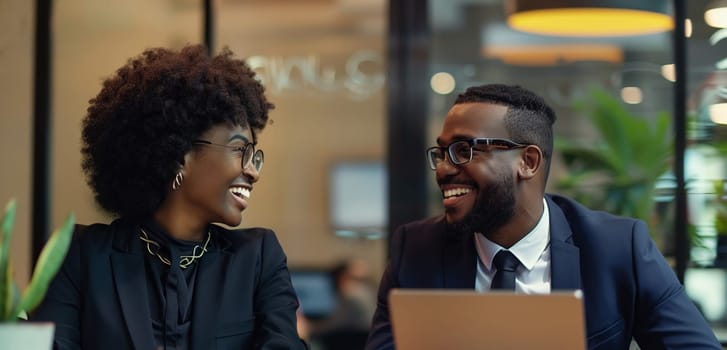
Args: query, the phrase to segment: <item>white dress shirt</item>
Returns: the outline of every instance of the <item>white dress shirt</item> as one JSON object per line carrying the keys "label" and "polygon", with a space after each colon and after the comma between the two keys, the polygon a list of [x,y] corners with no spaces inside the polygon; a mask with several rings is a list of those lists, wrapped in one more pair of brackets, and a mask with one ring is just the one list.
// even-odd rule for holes
{"label": "white dress shirt", "polygon": [[[516,293],[529,294],[549,294],[551,290],[550,247],[549,213],[547,202],[543,198],[543,214],[534,228],[525,236],[508,250],[516,256],[521,263],[516,272]],[[496,271],[493,265],[493,261],[495,254],[504,248],[486,238],[482,233],[475,233],[474,238],[478,256],[475,290],[482,292],[490,290],[491,283]]]}

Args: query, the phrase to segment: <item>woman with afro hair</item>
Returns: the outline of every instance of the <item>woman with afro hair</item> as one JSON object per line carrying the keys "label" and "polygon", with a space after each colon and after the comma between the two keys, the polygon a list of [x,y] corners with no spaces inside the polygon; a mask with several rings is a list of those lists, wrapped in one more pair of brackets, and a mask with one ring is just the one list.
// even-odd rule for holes
{"label": "woman with afro hair", "polygon": [[64,263],[40,307],[30,315],[30,320],[55,322],[56,328],[54,349],[294,349],[305,348],[296,331],[297,298],[291,283],[284,252],[272,231],[260,228],[231,230],[215,224],[239,225],[263,166],[264,154],[257,146],[258,135],[268,122],[268,111],[273,108],[264,95],[264,89],[249,66],[226,49],[216,56],[208,56],[203,46],[187,46],[180,50],[150,49],[130,60],[105,82],[99,94],[92,99],[83,123],[82,140],[83,168],[99,205],[117,217],[110,225],[94,224],[78,230]]}

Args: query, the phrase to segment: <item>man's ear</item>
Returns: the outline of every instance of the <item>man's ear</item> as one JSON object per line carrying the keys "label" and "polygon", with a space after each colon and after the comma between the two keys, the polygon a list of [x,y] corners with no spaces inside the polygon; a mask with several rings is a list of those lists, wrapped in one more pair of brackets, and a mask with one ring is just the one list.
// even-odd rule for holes
{"label": "man's ear", "polygon": [[538,146],[534,145],[528,145],[521,151],[518,172],[518,177],[525,179],[530,179],[534,177],[540,170],[543,165],[544,160],[542,150]]}

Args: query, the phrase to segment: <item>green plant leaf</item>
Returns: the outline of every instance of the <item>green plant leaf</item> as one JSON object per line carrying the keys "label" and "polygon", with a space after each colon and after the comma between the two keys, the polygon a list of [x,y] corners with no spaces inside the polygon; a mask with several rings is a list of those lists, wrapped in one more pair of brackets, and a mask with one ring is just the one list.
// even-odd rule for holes
{"label": "green plant leaf", "polygon": [[616,176],[620,175],[620,170],[621,166],[618,161],[616,161],[604,150],[600,148],[592,149],[572,147],[574,148],[565,148],[560,150],[561,155],[568,166],[578,169],[588,169],[592,171],[608,173],[611,176]]}
{"label": "green plant leaf", "polygon": [[17,321],[17,314],[13,312],[19,308],[20,302],[20,292],[18,286],[14,281],[11,276],[8,280],[8,292],[7,297],[8,303],[8,307],[6,311],[3,315],[2,322],[13,322]]}
{"label": "green plant leaf", "polygon": [[11,199],[6,206],[0,225],[0,311],[2,318],[7,319],[6,315],[12,311],[12,301],[11,297],[13,285],[13,281],[9,262],[9,250],[11,242],[13,228],[16,211],[16,204],[15,199]]}
{"label": "green plant leaf", "polygon": [[594,90],[588,99],[576,103],[575,107],[591,122],[598,134],[597,140],[588,140],[582,144],[556,137],[555,147],[568,169],[568,174],[558,180],[557,185],[559,189],[587,206],[620,215],[641,219],[648,222],[652,233],[656,232],[655,228],[659,223],[655,221],[654,210],[654,197],[656,181],[668,171],[673,150],[670,134],[670,117],[668,113],[658,113],[652,120],[632,114],[621,101],[602,90]]}
{"label": "green plant leaf", "polygon": [[60,228],[55,230],[42,250],[33,273],[32,278],[21,299],[20,308],[14,311],[12,315],[16,315],[23,311],[31,312],[41,302],[44,297],[50,282],[59,270],[65,257],[72,238],[75,220],[74,215],[70,214],[65,222]]}

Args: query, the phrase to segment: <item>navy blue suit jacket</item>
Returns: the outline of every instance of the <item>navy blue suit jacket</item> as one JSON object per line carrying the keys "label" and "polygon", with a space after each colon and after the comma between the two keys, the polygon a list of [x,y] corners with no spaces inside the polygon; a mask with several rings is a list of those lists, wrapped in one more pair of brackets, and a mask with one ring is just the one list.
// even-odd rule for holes
{"label": "navy blue suit jacket", "polygon": [[[670,267],[650,239],[646,225],[641,221],[590,210],[571,200],[562,197],[547,195],[546,199],[550,216],[551,290],[583,290],[587,329],[588,349],[627,349],[633,336],[642,349],[722,349],[705,320],[687,295]],[[378,303],[366,349],[394,349],[388,310],[388,293],[393,288],[431,289],[435,288],[474,289],[477,260],[477,254],[473,237],[448,231],[442,216],[407,224],[399,228],[391,237],[390,258],[380,284]]]}
{"label": "navy blue suit jacket", "polygon": [[[139,237],[138,226],[128,225],[119,219],[110,225],[93,225],[76,234],[62,268],[51,284],[47,294],[39,308],[30,315],[32,321],[51,321],[56,323],[55,349],[155,349],[151,320],[144,259],[150,256]],[[297,297],[291,284],[284,253],[272,231],[258,228],[239,230],[227,230],[218,226],[212,226],[211,231],[216,246],[195,263],[199,264],[192,303],[192,322],[190,328],[189,349],[304,349],[305,345],[298,337],[296,326]]]}

